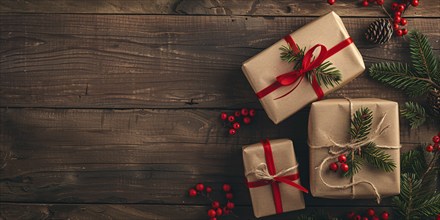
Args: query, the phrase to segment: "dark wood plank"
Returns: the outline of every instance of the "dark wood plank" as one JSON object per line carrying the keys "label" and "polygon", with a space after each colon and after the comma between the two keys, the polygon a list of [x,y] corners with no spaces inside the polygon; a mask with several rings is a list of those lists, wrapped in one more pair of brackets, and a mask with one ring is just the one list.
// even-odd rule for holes
{"label": "dark wood plank", "polygon": [[[218,118],[219,110],[93,110],[61,109],[1,109],[0,122],[0,201],[21,202],[104,203],[190,204],[207,204],[205,200],[188,199],[186,191],[197,182],[204,182],[217,188],[224,182],[231,183],[235,191],[237,205],[250,205],[248,192],[243,183],[243,175],[241,153],[241,145],[258,142],[261,138],[289,138],[294,140],[303,184],[308,187],[308,149],[306,144],[308,111],[302,111],[276,127],[260,110],[254,124],[243,128],[237,136],[231,137],[225,135],[226,131]],[[401,133],[404,150],[430,140],[431,136],[437,132],[435,128],[425,127],[411,132],[403,122]],[[345,206],[357,205],[361,206],[374,205],[374,200],[336,200],[338,205]],[[313,198],[307,194],[306,199],[308,205],[326,205],[335,203],[335,200]],[[389,204],[391,200],[385,199],[382,204]]]}
{"label": "dark wood plank", "polygon": [[[5,220],[40,219],[134,219],[154,219],[158,220],[165,219],[176,219],[183,220],[188,219],[192,220],[197,219],[208,219],[206,214],[209,209],[207,206],[183,205],[139,205],[91,204],[28,204],[6,203],[0,203],[0,217]],[[319,207],[319,209],[328,213],[335,217],[343,217],[347,212],[352,210],[359,213],[364,213],[366,209],[371,207],[346,207],[331,206],[327,207]],[[239,206],[234,209],[234,213],[237,217],[231,215],[220,218],[226,220],[239,219],[256,219],[252,213],[252,208],[249,206]],[[260,218],[266,220],[289,220],[308,211],[308,213],[314,210],[318,210],[318,207],[309,207],[307,211],[297,211],[269,217]],[[392,212],[389,207],[374,208],[377,213],[384,211]]]}
{"label": "dark wood plank", "polygon": [[[385,16],[382,10],[376,5],[368,7],[362,7],[360,3],[349,0],[338,0],[336,4],[332,6],[328,5],[326,0],[315,0],[301,1],[281,0],[277,1],[271,0],[262,0],[258,1],[252,0],[161,0],[148,1],[148,2],[137,0],[74,0],[60,0],[56,1],[44,0],[29,0],[25,1],[7,0],[0,1],[0,12],[5,13],[95,13],[128,14],[178,14],[201,15],[241,15],[264,16],[319,16],[333,10],[342,16],[369,17]],[[436,0],[425,0],[420,2],[419,7],[410,9],[406,12],[406,16],[415,17],[439,17],[440,6]],[[392,1],[385,1],[388,8]]]}
{"label": "dark wood plank", "polygon": [[[164,16],[61,15],[2,15],[0,29],[0,107],[51,107],[74,108],[186,108],[236,107],[244,104],[256,106],[260,106],[240,68],[242,62],[271,45],[284,35],[313,20],[313,18],[276,17],[272,18],[258,17]],[[394,38],[386,45],[377,48],[363,40],[363,31],[373,19],[365,18],[345,18],[344,21],[365,59],[366,65],[383,60],[395,61],[408,60],[408,45],[400,38]],[[377,97],[400,101],[407,99],[402,94],[377,83],[364,75],[329,97]],[[412,28],[416,28],[428,35],[437,54],[440,48],[438,30],[440,19],[409,19]],[[195,105],[187,105],[192,100]]]}

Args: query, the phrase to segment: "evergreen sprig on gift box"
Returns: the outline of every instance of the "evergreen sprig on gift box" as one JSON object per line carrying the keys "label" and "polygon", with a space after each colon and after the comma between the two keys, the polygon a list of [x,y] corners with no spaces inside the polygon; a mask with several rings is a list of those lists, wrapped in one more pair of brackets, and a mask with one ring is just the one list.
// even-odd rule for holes
{"label": "evergreen sprig on gift box", "polygon": [[[315,76],[319,86],[324,85],[326,88],[333,87],[341,82],[342,78],[341,77],[341,73],[338,69],[334,67],[330,61],[326,61],[319,66],[313,70],[307,72],[306,75],[309,82],[312,82],[314,76]],[[284,61],[289,62],[287,63],[295,62],[293,69],[295,70],[301,68],[302,63],[305,53],[305,49],[300,49],[298,53],[296,53],[289,47],[283,45],[280,49],[281,53],[280,54],[280,58]]]}
{"label": "evergreen sprig on gift box", "polygon": [[[393,171],[396,167],[396,165],[389,154],[387,154],[384,150],[380,148],[373,142],[369,142],[359,148],[350,151],[347,157],[347,164],[349,167],[348,171],[343,174],[345,176],[350,177],[360,171],[361,167],[365,164],[367,164],[385,172],[389,172]],[[351,137],[351,143],[354,144],[362,142],[367,140],[369,135],[371,131],[373,116],[373,112],[368,108],[361,108],[353,114],[349,133]]]}
{"label": "evergreen sprig on gift box", "polygon": [[429,153],[425,153],[421,148],[419,148],[402,154],[401,159],[401,194],[392,198],[396,211],[400,218],[399,219],[411,220],[422,219],[427,219],[440,213],[440,193],[438,193],[437,182],[440,160],[438,150],[435,154]]}
{"label": "evergreen sprig on gift box", "polygon": [[[411,32],[409,40],[411,62],[412,66],[398,62],[386,62],[373,64],[369,69],[369,73],[371,77],[383,83],[404,91],[409,97],[418,97],[422,96],[427,97],[428,101],[424,106],[415,102],[407,102],[401,110],[402,116],[409,120],[412,128],[415,128],[423,124],[427,118],[433,118],[433,121],[440,120],[440,93],[438,92],[440,89],[440,58],[434,54],[431,46],[426,36],[418,32]],[[425,111],[425,107],[431,111]]]}

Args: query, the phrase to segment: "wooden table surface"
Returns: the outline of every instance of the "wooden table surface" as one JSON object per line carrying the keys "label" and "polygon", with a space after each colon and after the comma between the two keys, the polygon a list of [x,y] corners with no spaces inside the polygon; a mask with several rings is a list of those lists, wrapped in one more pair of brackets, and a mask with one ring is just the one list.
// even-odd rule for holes
{"label": "wooden table surface", "polygon": [[[267,117],[240,69],[241,63],[296,29],[324,14],[333,10],[340,15],[364,58],[367,67],[378,61],[409,61],[408,43],[405,39],[394,37],[384,46],[376,46],[364,41],[363,35],[369,23],[384,15],[378,6],[362,7],[354,1],[340,0],[332,7],[325,0],[293,1],[162,0],[149,1],[131,0],[58,0],[0,0],[0,219],[207,219],[207,212],[210,202],[201,198],[189,198],[187,190],[200,181],[217,189],[224,183],[230,183],[234,190],[235,213],[239,219],[254,219],[247,188],[243,184],[241,145],[258,142],[262,138],[289,138],[294,140],[303,185],[308,186],[307,107],[280,124],[275,126]],[[436,54],[440,51],[440,0],[420,0],[420,7],[409,9],[406,13],[410,30],[418,29],[429,37]],[[364,74],[327,97],[374,97],[397,101],[401,104],[409,99],[403,93],[380,84]],[[364,210],[368,207],[378,207],[377,210],[391,210],[391,199],[386,199],[379,205],[372,200],[337,200],[318,198],[305,195],[306,204],[309,209],[318,208],[336,215],[352,210]],[[229,137],[219,118],[219,112],[236,110],[242,107],[257,108],[257,116],[252,124],[244,128],[235,136]],[[426,125],[412,131],[405,120],[400,120],[403,151],[428,141],[437,131],[436,126]],[[294,219],[301,211],[266,218],[271,219]]]}

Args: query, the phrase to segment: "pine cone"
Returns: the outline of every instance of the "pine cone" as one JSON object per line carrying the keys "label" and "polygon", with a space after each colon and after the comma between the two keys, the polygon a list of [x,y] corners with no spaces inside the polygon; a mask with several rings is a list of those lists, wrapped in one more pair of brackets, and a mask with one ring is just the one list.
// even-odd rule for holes
{"label": "pine cone", "polygon": [[437,118],[439,118],[440,120],[440,90],[434,89],[428,93],[427,99],[427,103],[431,114]]}
{"label": "pine cone", "polygon": [[382,44],[387,42],[391,37],[393,33],[393,28],[390,21],[386,19],[379,19],[370,24],[365,34],[367,40],[376,44]]}

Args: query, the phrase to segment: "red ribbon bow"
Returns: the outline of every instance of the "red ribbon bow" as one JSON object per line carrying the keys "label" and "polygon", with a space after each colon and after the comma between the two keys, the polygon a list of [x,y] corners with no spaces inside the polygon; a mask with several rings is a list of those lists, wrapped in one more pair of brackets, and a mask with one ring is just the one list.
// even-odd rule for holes
{"label": "red ribbon bow", "polygon": [[[264,97],[280,87],[292,85],[292,84],[296,83],[292,89],[283,95],[275,99],[279,99],[285,97],[296,89],[303,79],[306,73],[320,66],[325,60],[343,49],[349,45],[354,41],[349,37],[335,46],[328,50],[325,46],[321,44],[317,44],[308,50],[303,57],[302,64],[300,69],[285,73],[276,77],[276,81],[256,94],[259,99]],[[315,75],[313,75],[311,84],[319,100],[324,96],[324,92],[318,83]],[[299,53],[300,51],[298,47],[291,36],[288,35],[283,39],[287,42],[294,53]],[[320,48],[320,51],[317,57],[313,60],[313,54],[317,48]]]}
{"label": "red ribbon bow", "polygon": [[[291,175],[281,176],[274,177],[272,181],[268,180],[260,180],[253,182],[247,182],[246,178],[246,183],[248,188],[254,188],[271,184],[272,189],[276,212],[278,214],[283,212],[280,189],[278,183],[284,183],[296,188],[308,194],[308,190],[302,186],[292,181],[299,179],[299,172]],[[276,175],[276,170],[272,151],[271,146],[269,140],[264,140],[260,142],[262,142],[265,155],[265,158],[269,174],[273,176]]]}

